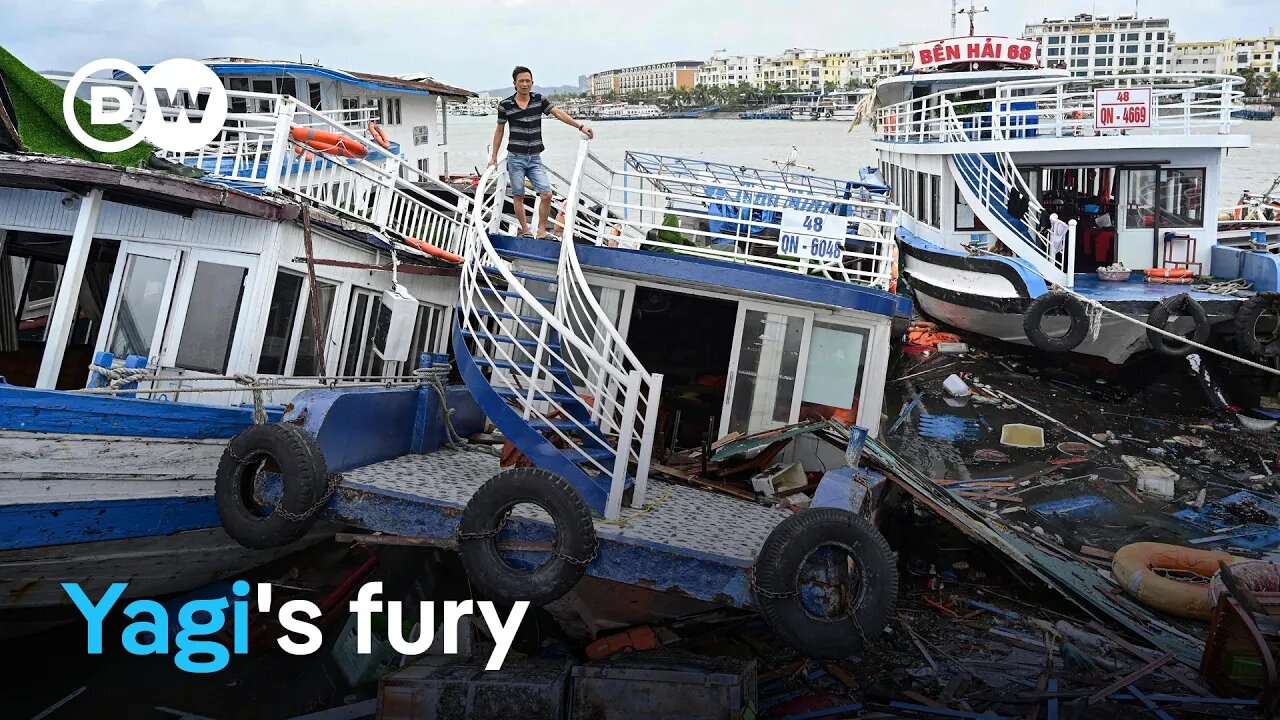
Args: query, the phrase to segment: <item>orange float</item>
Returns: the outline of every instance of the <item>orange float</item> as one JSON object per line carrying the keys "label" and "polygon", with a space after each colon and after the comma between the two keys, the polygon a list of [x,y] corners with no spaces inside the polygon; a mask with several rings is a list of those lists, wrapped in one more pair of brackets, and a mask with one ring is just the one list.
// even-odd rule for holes
{"label": "orange float", "polygon": [[[1151,542],[1138,542],[1117,549],[1112,562],[1112,574],[1126,593],[1146,606],[1175,616],[1209,621],[1212,614],[1211,586],[1209,582],[1219,570],[1219,561],[1231,565],[1243,559],[1226,553]],[[1185,581],[1176,579],[1169,574],[1191,577],[1198,581]]]}
{"label": "orange float", "polygon": [[416,238],[410,237],[404,237],[404,243],[427,254],[452,263],[462,264],[465,258],[437,247]]}
{"label": "orange float", "polygon": [[1144,274],[1148,277],[1173,278],[1194,277],[1194,272],[1186,268],[1149,268],[1144,270]]}
{"label": "orange float", "polygon": [[380,126],[374,122],[370,122],[368,126],[368,131],[373,140],[384,149],[389,150],[391,145],[384,132]]}
{"label": "orange float", "polygon": [[362,159],[368,156],[368,149],[358,141],[334,132],[302,127],[295,127],[290,130],[290,137],[295,141],[317,152],[334,154],[357,159]]}

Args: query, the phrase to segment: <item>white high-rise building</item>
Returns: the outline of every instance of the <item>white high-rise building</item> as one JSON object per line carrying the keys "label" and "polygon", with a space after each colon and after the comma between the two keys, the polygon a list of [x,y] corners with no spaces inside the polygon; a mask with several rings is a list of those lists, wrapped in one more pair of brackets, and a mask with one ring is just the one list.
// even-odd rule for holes
{"label": "white high-rise building", "polygon": [[730,55],[723,49],[713,54],[697,73],[695,81],[696,86],[717,87],[733,87],[743,82],[758,87],[760,83],[759,78],[761,65],[767,59],[763,56],[747,55]]}
{"label": "white high-rise building", "polygon": [[1079,14],[1072,18],[1045,18],[1039,23],[1025,25],[1024,37],[1041,42],[1042,62],[1046,67],[1061,67],[1067,69],[1077,78],[1128,73],[1162,73],[1171,71],[1174,37],[1168,18],[1139,18],[1134,15],[1098,16]]}

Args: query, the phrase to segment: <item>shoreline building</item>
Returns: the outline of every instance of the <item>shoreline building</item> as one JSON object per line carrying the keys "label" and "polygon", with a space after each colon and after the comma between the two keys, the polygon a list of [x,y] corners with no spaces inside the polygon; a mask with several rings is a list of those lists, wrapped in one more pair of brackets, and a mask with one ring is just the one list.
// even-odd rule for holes
{"label": "shoreline building", "polygon": [[735,87],[741,83],[746,83],[758,88],[763,85],[760,79],[761,68],[767,57],[757,55],[730,55],[723,49],[715,52],[701,67],[695,75],[695,85],[706,87]]}
{"label": "shoreline building", "polygon": [[864,86],[872,84],[880,78],[896,74],[911,66],[910,50],[898,47],[878,50],[829,51],[793,48],[775,56],[731,55],[720,49],[705,63],[696,75],[696,85],[708,87],[733,87],[744,82],[760,90],[770,83],[775,83],[783,90],[823,90],[829,82],[837,89],[844,88],[851,82]]}
{"label": "shoreline building", "polygon": [[1280,40],[1273,27],[1269,29],[1266,37],[1227,38],[1219,41],[1206,41],[1175,43],[1173,65],[1174,71],[1192,73],[1220,73],[1231,74],[1250,69],[1263,73],[1280,72]]}
{"label": "shoreline building", "polygon": [[616,95],[625,95],[632,92],[666,92],[679,88],[690,89],[694,87],[697,73],[704,65],[704,61],[669,61],[621,68],[594,73],[587,77],[587,91],[593,96],[599,97],[612,93]]}
{"label": "shoreline building", "polygon": [[1164,73],[1171,71],[1174,37],[1168,18],[1140,18],[1134,15],[1098,16],[1083,13],[1070,18],[1043,18],[1042,22],[1025,25],[1023,37],[1041,42],[1042,64],[1047,67],[1065,67],[1075,77],[1090,77],[1120,74]]}

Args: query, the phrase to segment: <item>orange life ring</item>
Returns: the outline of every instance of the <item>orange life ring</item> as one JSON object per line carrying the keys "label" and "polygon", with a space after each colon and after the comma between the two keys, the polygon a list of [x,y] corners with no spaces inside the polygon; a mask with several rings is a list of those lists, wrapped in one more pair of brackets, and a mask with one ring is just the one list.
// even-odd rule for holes
{"label": "orange life ring", "polygon": [[1149,268],[1144,270],[1144,274],[1148,277],[1165,278],[1187,278],[1194,277],[1195,273],[1189,269],[1185,268]]}
{"label": "orange life ring", "polygon": [[465,258],[437,247],[416,238],[407,236],[403,239],[406,244],[427,254],[447,261],[453,263],[462,264]]}
{"label": "orange life ring", "polygon": [[1219,570],[1219,560],[1232,565],[1242,559],[1226,553],[1151,542],[1139,542],[1122,547],[1115,553],[1112,563],[1112,574],[1126,593],[1148,607],[1176,616],[1209,621],[1212,613],[1211,586],[1206,582],[1186,582],[1159,574],[1155,570],[1174,571],[1209,579]]}
{"label": "orange life ring", "polygon": [[376,123],[371,121],[368,126],[368,131],[373,140],[384,149],[390,150],[390,143],[381,127]]}
{"label": "orange life ring", "polygon": [[334,132],[302,127],[295,127],[290,130],[290,136],[293,140],[318,152],[335,154],[358,159],[366,158],[369,150],[360,142]]}

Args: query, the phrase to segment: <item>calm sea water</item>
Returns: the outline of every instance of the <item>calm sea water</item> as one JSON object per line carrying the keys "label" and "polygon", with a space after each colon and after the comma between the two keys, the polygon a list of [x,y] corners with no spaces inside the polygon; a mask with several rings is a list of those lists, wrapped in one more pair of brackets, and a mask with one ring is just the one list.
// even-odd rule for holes
{"label": "calm sea water", "polygon": [[[856,180],[858,168],[876,164],[870,129],[863,124],[852,129],[844,122],[747,120],[723,119],[641,120],[592,123],[597,132],[592,152],[617,169],[626,150],[645,151],[757,167],[771,167],[770,160],[786,161],[793,145],[799,150],[798,163],[815,169],[815,174]],[[1251,148],[1229,152],[1221,182],[1223,203],[1235,200],[1244,189],[1266,190],[1280,171],[1280,121],[1244,121],[1234,131],[1252,136]],[[496,121],[496,117],[449,116],[450,172],[472,171],[484,166]],[[544,123],[545,162],[566,176],[571,169],[579,135],[571,128],[555,120]]]}

